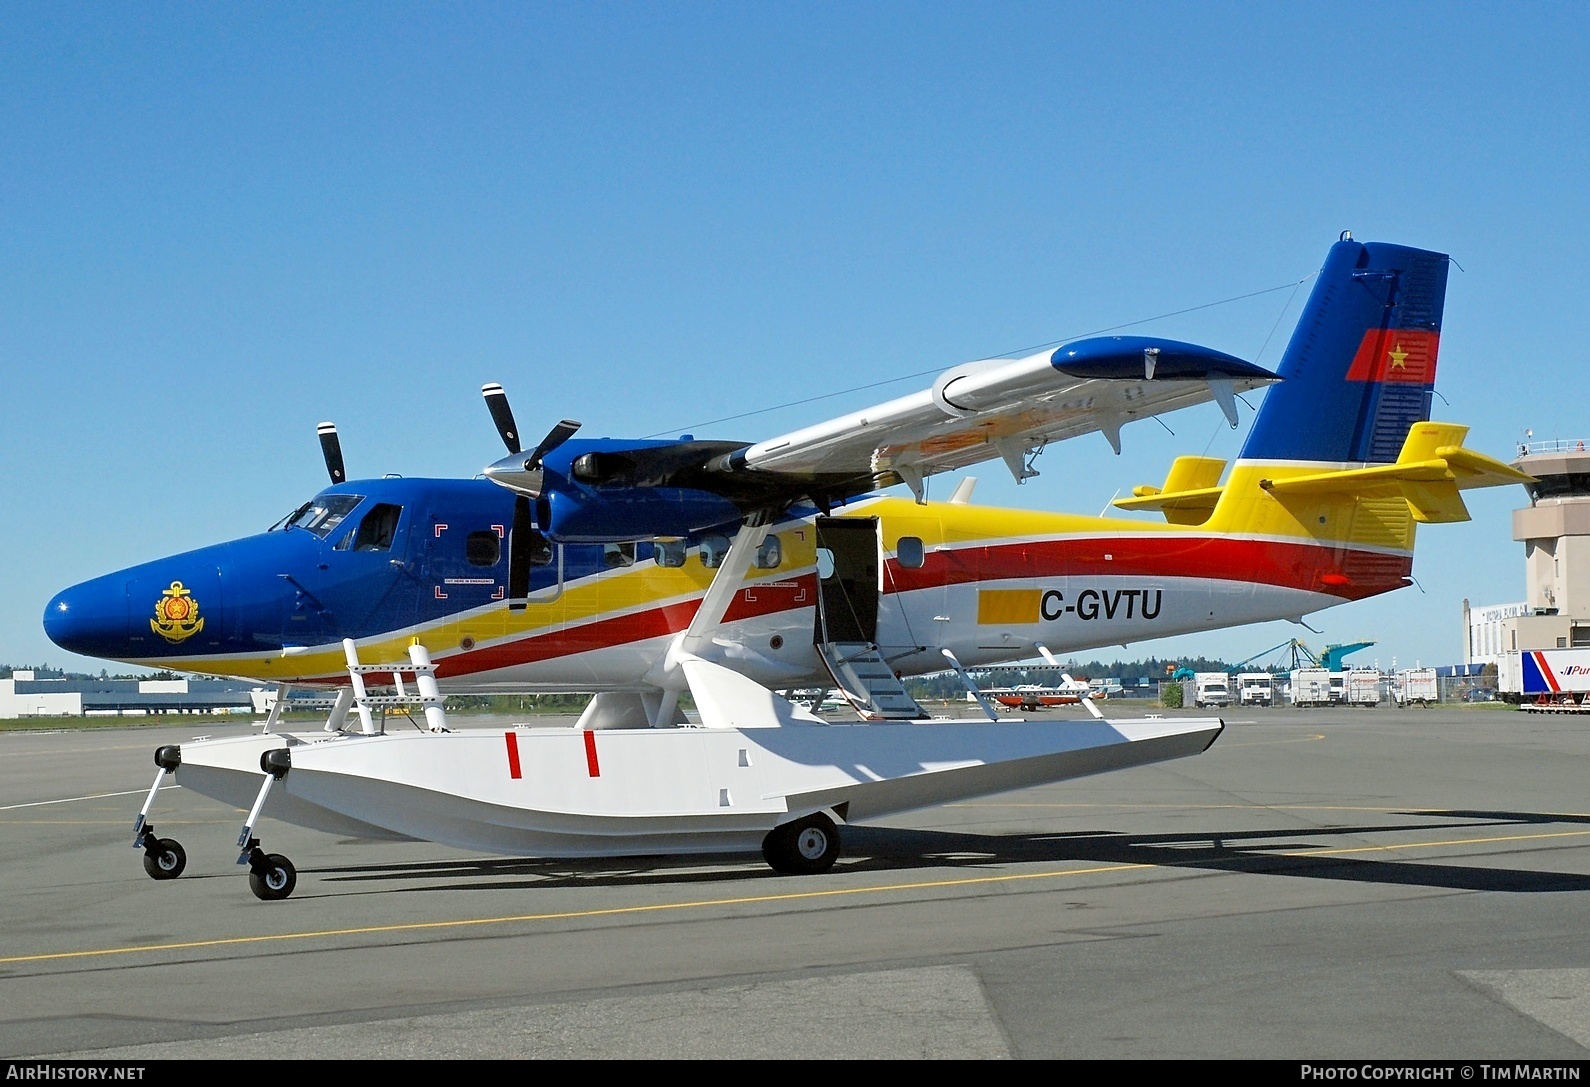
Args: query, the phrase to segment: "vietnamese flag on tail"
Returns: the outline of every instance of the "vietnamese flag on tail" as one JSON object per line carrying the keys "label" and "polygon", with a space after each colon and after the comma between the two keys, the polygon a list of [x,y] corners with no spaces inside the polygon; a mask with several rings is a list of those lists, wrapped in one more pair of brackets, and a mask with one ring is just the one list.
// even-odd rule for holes
{"label": "vietnamese flag on tail", "polygon": [[1434,383],[1439,339],[1439,332],[1426,329],[1375,329],[1366,331],[1346,375],[1348,381],[1404,383],[1427,385]]}

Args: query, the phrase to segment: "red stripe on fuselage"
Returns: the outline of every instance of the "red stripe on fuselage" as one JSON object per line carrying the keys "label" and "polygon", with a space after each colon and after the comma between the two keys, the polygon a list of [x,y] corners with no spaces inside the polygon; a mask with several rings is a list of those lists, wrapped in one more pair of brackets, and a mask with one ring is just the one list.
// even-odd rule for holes
{"label": "red stripe on fuselage", "polygon": [[596,747],[595,734],[593,730],[584,730],[584,742],[588,773],[590,777],[599,777],[600,773]]}
{"label": "red stripe on fuselage", "polygon": [[1356,600],[1402,587],[1411,569],[1411,555],[1381,553],[1316,543],[1291,543],[1223,537],[1157,537],[1145,536],[1036,541],[932,552],[920,569],[908,569],[889,561],[890,586],[901,591],[993,580],[1093,576],[1232,580],[1306,590]]}
{"label": "red stripe on fuselage", "polygon": [[[1203,578],[1290,588],[1355,600],[1401,588],[1412,568],[1411,554],[1382,553],[1320,543],[1143,534],[1128,536],[1005,543],[931,552],[921,568],[904,568],[891,558],[884,581],[890,593],[988,581],[1074,577]],[[438,660],[439,678],[467,675],[579,654],[678,633],[686,628],[701,603],[696,599],[549,631]],[[816,576],[808,574],[772,589],[766,584],[738,592],[724,620],[729,622],[813,606]]]}
{"label": "red stripe on fuselage", "polygon": [[[700,607],[700,598],[568,627],[446,658],[436,663],[438,678],[469,674],[587,652],[621,644],[669,635],[684,630]],[[773,585],[753,585],[736,594],[724,620],[731,622],[813,605],[816,586],[816,574],[809,574]]]}
{"label": "red stripe on fuselage", "polygon": [[508,763],[511,779],[520,779],[522,774],[516,735],[510,731],[505,733]]}

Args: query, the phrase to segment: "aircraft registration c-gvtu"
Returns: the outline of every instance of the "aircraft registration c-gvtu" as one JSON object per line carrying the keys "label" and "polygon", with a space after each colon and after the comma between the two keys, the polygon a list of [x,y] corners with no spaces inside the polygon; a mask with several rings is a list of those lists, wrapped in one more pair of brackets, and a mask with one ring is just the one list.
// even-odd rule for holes
{"label": "aircraft registration c-gvtu", "polygon": [[[1448,267],[1446,255],[1344,236],[1330,250],[1277,372],[1193,343],[1137,336],[1088,338],[1023,358],[969,362],[899,399],[759,442],[578,439],[578,422],[560,421],[527,453],[501,387],[483,390],[507,454],[476,479],[347,479],[334,426],[320,427],[331,485],[268,532],[142,564],[65,589],[48,603],[43,625],[62,649],[130,664],[276,683],[278,696],[262,734],[164,746],[134,834],[149,876],[172,879],[187,865],[183,846],[156,834],[149,817],[164,779],[247,810],[237,857],[260,899],[287,898],[298,878],[290,859],[263,849],[256,831],[265,816],[355,838],[419,840],[517,856],[558,858],[757,850],[780,873],[824,872],[840,853],[839,825],[921,807],[1201,752],[1224,727],[1214,718],[1106,720],[1089,698],[1083,720],[1005,719],[985,697],[986,720],[933,720],[906,692],[901,676],[994,664],[1305,614],[1409,585],[1416,525],[1467,520],[1461,489],[1527,481],[1521,472],[1464,446],[1467,427],[1429,421]],[[1269,385],[1237,461],[1179,456],[1161,487],[1141,486],[1115,506],[1162,514],[1163,521],[1067,515],[924,500],[927,477],[998,459],[1020,480],[1040,447],[1098,431],[1118,450],[1124,423],[1214,400],[1235,427],[1237,394]],[[591,692],[576,725],[449,730],[442,702],[448,693]],[[292,687],[323,690],[325,728],[291,733],[280,717]],[[776,692],[816,686],[838,688],[860,720],[828,720]],[[426,726],[386,731],[386,707],[422,708]]]}

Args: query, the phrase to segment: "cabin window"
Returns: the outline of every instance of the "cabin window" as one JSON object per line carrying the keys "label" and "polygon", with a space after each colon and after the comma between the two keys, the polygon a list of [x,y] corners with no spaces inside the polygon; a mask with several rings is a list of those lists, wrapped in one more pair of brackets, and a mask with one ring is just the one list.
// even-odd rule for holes
{"label": "cabin window", "polygon": [[904,568],[916,569],[923,567],[925,560],[925,551],[922,539],[914,536],[904,536],[899,538],[897,546],[897,556],[899,565]]}
{"label": "cabin window", "polygon": [[672,568],[678,568],[683,566],[686,560],[687,548],[687,541],[683,539],[658,539],[654,542],[656,562],[659,567]]}
{"label": "cabin window", "polygon": [[385,551],[390,549],[395,537],[402,510],[401,506],[382,503],[373,507],[363,518],[353,542],[353,551]]}
{"label": "cabin window", "polygon": [[723,562],[730,545],[729,539],[723,535],[712,534],[701,537],[699,547],[699,557],[702,565],[710,569],[718,568]]}
{"label": "cabin window", "polygon": [[604,565],[609,569],[630,567],[634,565],[636,560],[636,545],[632,543],[609,543],[603,545],[603,557]]}
{"label": "cabin window", "polygon": [[775,534],[768,534],[758,548],[755,563],[757,567],[763,569],[775,569],[781,564],[782,552],[779,537]]}
{"label": "cabin window", "polygon": [[499,563],[501,555],[501,539],[494,530],[471,532],[466,539],[466,559],[470,565],[478,567],[493,567]]}

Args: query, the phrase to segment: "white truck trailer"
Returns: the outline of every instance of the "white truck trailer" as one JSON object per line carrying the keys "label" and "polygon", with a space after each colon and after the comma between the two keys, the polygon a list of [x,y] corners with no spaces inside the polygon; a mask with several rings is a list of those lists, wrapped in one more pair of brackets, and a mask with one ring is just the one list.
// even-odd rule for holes
{"label": "white truck trailer", "polygon": [[1521,702],[1523,709],[1536,712],[1563,712],[1590,713],[1590,648],[1509,652],[1501,654],[1498,660],[1498,693],[1509,701]]}
{"label": "white truck trailer", "polygon": [[1411,705],[1426,707],[1435,704],[1439,701],[1438,677],[1435,668],[1417,668],[1402,671],[1399,675],[1397,702],[1400,707],[1405,708]]}
{"label": "white truck trailer", "polygon": [[1322,668],[1295,669],[1291,674],[1290,679],[1292,704],[1297,707],[1311,707],[1328,706],[1332,704],[1332,673]]}
{"label": "white truck trailer", "polygon": [[1345,705],[1372,708],[1377,707],[1381,701],[1381,675],[1377,669],[1350,669],[1345,672],[1343,687]]}

